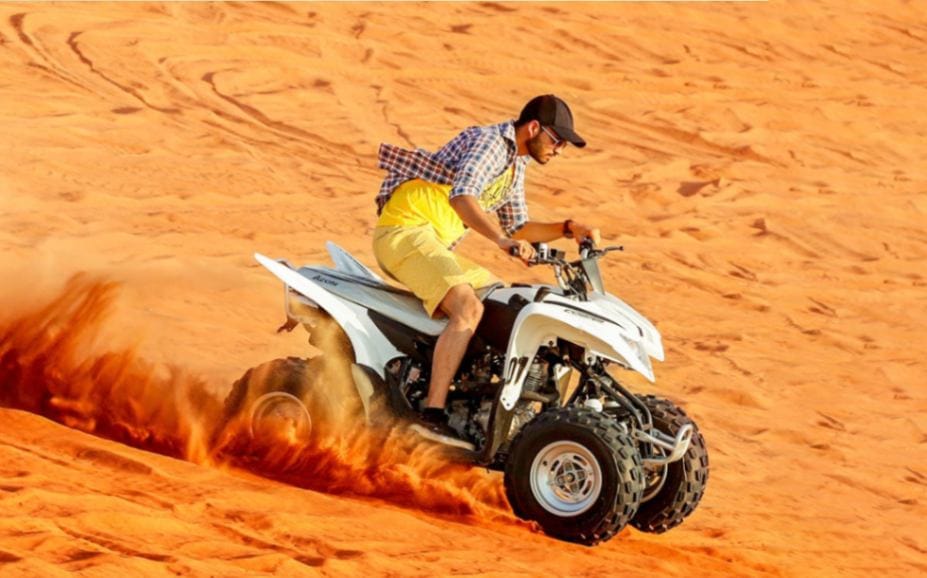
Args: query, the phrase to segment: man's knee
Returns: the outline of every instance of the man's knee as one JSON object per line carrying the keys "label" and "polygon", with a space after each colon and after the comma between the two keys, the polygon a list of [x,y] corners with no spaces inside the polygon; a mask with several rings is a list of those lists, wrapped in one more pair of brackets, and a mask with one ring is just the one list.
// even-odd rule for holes
{"label": "man's knee", "polygon": [[448,293],[443,303],[446,311],[452,322],[462,323],[471,330],[475,330],[478,325],[483,313],[484,307],[473,289],[470,285],[465,284],[453,287]]}

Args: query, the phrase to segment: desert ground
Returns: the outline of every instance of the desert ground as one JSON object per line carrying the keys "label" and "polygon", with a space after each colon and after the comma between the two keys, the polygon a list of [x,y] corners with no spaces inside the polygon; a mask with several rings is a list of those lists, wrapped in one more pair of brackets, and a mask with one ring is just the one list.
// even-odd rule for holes
{"label": "desert ground", "polygon": [[[344,575],[629,576],[913,576],[927,574],[927,149],[927,20],[921,3],[809,1],[740,3],[7,3],[0,5],[0,559],[1,576],[289,576]],[[529,98],[552,91],[568,101],[587,145],[527,171],[531,219],[596,223],[606,239],[626,247],[603,268],[607,287],[657,324],[667,352],[654,384],[631,379],[634,390],[658,392],[682,403],[708,440],[712,475],[701,506],[682,526],[660,536],[629,529],[594,549],[560,542],[514,517],[505,500],[500,474],[447,464],[432,449],[397,438],[377,445],[363,437],[304,456],[287,477],[231,464],[210,454],[202,435],[233,382],[248,368],[274,358],[310,355],[305,332],[275,333],[283,318],[282,285],[253,260],[255,251],[298,264],[330,262],[324,244],[331,239],[371,266],[379,142],[436,150],[464,127],[512,119]],[[549,272],[524,267],[475,234],[459,250],[510,282],[550,282]]]}

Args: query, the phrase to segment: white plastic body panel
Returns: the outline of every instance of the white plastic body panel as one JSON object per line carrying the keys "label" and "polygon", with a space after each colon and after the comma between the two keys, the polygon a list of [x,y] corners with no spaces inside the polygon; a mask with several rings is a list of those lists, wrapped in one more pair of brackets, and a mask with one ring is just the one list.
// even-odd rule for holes
{"label": "white plastic body panel", "polygon": [[560,296],[555,296],[545,299],[545,302],[566,304],[573,308],[577,308],[608,319],[618,325],[627,332],[629,337],[635,341],[641,341],[646,352],[651,356],[663,362],[664,356],[660,334],[650,322],[632,308],[616,297],[610,294],[590,293],[588,302],[570,300]]}
{"label": "white plastic body panel", "polygon": [[661,335],[654,325],[646,318],[624,302],[610,293],[601,294],[595,293],[590,298],[590,302],[598,305],[607,311],[611,311],[618,315],[624,316],[628,320],[638,326],[642,334],[644,347],[647,353],[659,361],[664,361],[664,353]]}
{"label": "white plastic body panel", "polygon": [[344,330],[350,341],[354,350],[356,363],[373,368],[383,379],[386,364],[392,359],[401,355],[398,351],[369,319],[366,314],[366,309],[354,303],[340,299],[309,279],[292,269],[263,255],[256,253],[254,258],[289,287],[308,298],[332,316]]}
{"label": "white plastic body panel", "polygon": [[[590,293],[588,301],[577,301],[568,299],[557,291],[553,292],[543,300],[549,303],[563,303],[575,308],[586,310],[597,315],[605,317],[630,331],[629,335],[633,335],[632,327],[636,328],[637,335],[642,338],[644,347],[649,355],[660,361],[664,361],[664,352],[660,333],[649,320],[618,298],[611,294]],[[530,302],[541,288],[550,287],[543,285],[534,285],[527,287],[515,287],[497,290],[490,299],[506,303],[515,294],[519,294]]]}
{"label": "white plastic body panel", "polygon": [[361,305],[366,308],[374,310],[421,332],[433,336],[439,335],[447,324],[446,320],[431,319],[425,311],[420,300],[410,294],[396,293],[352,281],[346,281],[337,274],[341,271],[319,266],[300,267],[296,272],[311,281],[339,299]]}
{"label": "white plastic body panel", "polygon": [[[540,347],[555,343],[558,338],[562,338],[585,348],[587,354],[606,358],[627,365],[653,382],[654,376],[649,357],[641,344],[642,340],[636,324],[626,329],[606,319],[610,312],[586,301],[584,309],[575,308],[576,302],[560,298],[565,303],[549,302],[531,303],[523,308],[516,319],[507,352],[504,384],[501,396],[502,406],[511,411],[520,396],[523,384],[530,364]],[[527,363],[519,363],[522,358],[527,359]]]}
{"label": "white plastic body panel", "polygon": [[367,277],[378,282],[382,282],[382,279],[375,273],[343,249],[331,241],[326,241],[326,247],[335,265],[336,269],[344,272],[362,277]]}

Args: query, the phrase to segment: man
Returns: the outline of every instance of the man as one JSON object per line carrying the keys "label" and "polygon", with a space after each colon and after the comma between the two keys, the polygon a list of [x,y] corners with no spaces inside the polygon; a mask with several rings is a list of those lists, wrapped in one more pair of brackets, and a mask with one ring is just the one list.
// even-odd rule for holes
{"label": "man", "polygon": [[[421,149],[410,151],[382,143],[379,152],[379,167],[389,171],[377,198],[379,219],[374,235],[374,253],[382,269],[421,298],[428,315],[445,314],[450,320],[436,343],[423,424],[412,427],[426,437],[453,444],[456,434],[447,424],[445,409],[447,393],[484,310],[475,290],[493,283],[496,279],[485,269],[452,251],[468,228],[484,236],[508,254],[515,254],[527,262],[535,254],[531,242],[547,242],[564,237],[599,241],[599,230],[569,219],[556,222],[529,221],[524,190],[525,171],[530,158],[543,165],[558,155],[568,143],[581,148],[587,144],[574,130],[572,113],[566,103],[555,95],[542,95],[527,102],[518,119],[494,125],[467,128],[433,155]],[[498,224],[487,215],[495,212]]]}

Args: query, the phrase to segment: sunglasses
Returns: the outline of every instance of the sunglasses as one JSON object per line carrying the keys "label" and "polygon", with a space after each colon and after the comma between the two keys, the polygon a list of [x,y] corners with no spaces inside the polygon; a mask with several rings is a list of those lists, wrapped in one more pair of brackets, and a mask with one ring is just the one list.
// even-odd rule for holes
{"label": "sunglasses", "polygon": [[566,145],[566,141],[558,137],[555,132],[551,130],[544,126],[541,126],[542,131],[550,138],[556,151]]}

